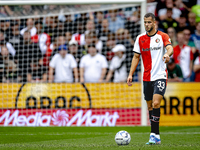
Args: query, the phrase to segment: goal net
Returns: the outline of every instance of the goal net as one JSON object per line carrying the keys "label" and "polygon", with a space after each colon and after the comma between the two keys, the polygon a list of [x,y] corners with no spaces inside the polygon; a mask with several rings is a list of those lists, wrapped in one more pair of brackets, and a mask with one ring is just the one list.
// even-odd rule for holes
{"label": "goal net", "polygon": [[130,68],[133,55],[132,49],[137,35],[143,31],[141,24],[141,19],[146,10],[144,0],[140,0],[135,3],[130,3],[119,1],[104,4],[96,2],[85,2],[88,4],[73,4],[65,2],[54,4],[38,2],[34,4],[27,2],[23,3],[12,1],[13,5],[8,1],[0,4],[1,11],[0,28],[0,115],[0,125],[8,126],[106,126],[147,125],[145,108],[142,104],[141,71],[140,62],[133,76],[133,86],[128,88],[126,81]]}

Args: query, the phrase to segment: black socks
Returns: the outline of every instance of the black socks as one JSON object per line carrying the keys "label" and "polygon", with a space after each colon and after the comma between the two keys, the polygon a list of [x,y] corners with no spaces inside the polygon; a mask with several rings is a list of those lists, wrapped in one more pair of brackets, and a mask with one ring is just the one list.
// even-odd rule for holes
{"label": "black socks", "polygon": [[151,120],[151,133],[159,134],[159,126],[160,112],[160,108],[153,108]]}

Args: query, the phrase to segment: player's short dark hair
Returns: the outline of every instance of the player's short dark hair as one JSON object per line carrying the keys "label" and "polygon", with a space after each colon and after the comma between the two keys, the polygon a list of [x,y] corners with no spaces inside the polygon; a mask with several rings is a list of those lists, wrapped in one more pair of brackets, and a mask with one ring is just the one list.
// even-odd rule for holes
{"label": "player's short dark hair", "polygon": [[154,14],[152,13],[147,13],[147,15],[146,13],[144,17],[147,18],[151,17],[153,20],[156,20],[156,18]]}

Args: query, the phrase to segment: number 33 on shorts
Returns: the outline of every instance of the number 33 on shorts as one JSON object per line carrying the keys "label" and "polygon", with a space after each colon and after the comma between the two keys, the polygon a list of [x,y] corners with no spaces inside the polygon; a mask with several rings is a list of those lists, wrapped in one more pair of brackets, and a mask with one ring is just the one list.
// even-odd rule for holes
{"label": "number 33 on shorts", "polygon": [[158,81],[157,83],[157,87],[161,93],[165,88],[166,86],[165,87],[165,82],[161,81]]}

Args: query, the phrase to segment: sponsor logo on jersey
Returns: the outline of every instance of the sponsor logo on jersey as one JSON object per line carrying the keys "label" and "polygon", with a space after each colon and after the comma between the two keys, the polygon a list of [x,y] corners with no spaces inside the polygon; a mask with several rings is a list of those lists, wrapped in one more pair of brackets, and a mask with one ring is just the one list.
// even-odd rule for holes
{"label": "sponsor logo on jersey", "polygon": [[157,50],[161,50],[161,47],[152,47],[148,48],[144,48],[146,49],[142,48],[142,51],[150,51]]}

